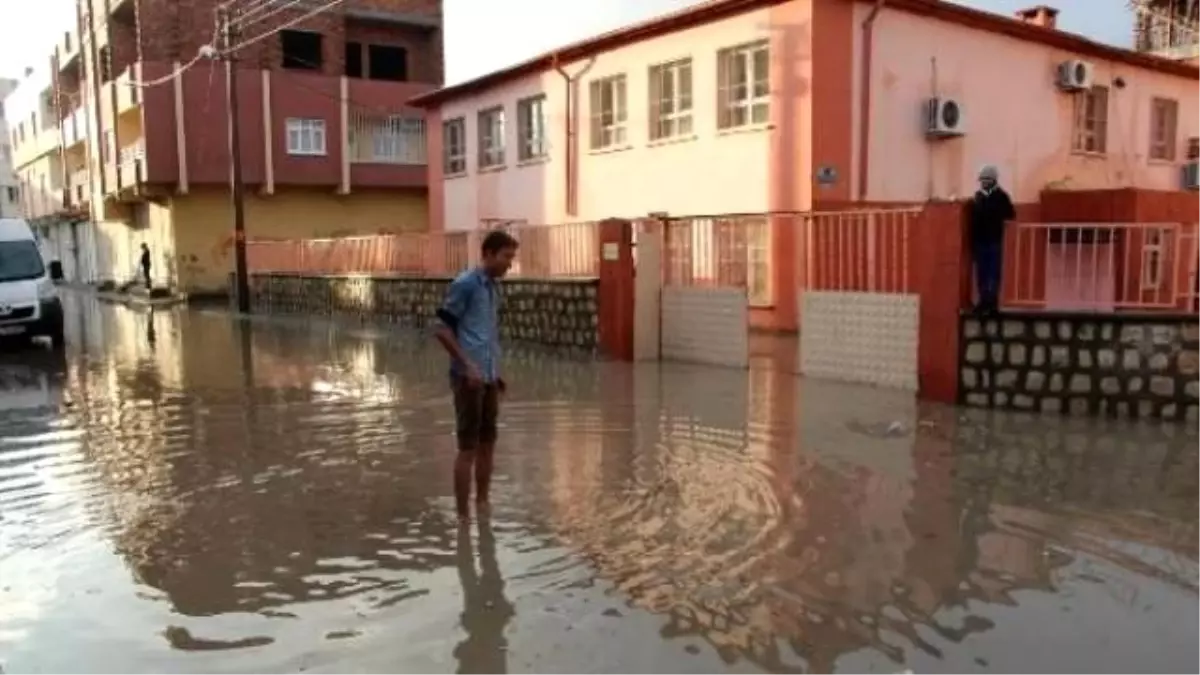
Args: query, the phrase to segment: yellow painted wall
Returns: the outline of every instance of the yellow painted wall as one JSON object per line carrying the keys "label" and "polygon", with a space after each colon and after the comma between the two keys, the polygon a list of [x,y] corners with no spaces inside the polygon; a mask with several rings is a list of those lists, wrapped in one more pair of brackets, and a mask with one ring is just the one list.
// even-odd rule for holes
{"label": "yellow painted wall", "polygon": [[152,277],[156,286],[177,284],[176,267],[176,246],[170,205],[164,203],[144,202],[127,207],[128,219],[122,220],[110,219],[97,222],[97,238],[99,277],[115,281],[119,284],[140,278],[140,247],[142,243],[149,244],[152,256]]}
{"label": "yellow painted wall", "polygon": [[[349,195],[341,196],[325,189],[287,189],[268,196],[247,193],[245,215],[248,238],[319,238],[382,233],[417,232],[426,230],[428,221],[427,197],[424,190],[355,191]],[[228,275],[233,270],[232,217],[228,192],[223,189],[200,189],[171,199],[170,215],[174,229],[176,260],[179,287],[186,292],[222,292],[227,289]]]}

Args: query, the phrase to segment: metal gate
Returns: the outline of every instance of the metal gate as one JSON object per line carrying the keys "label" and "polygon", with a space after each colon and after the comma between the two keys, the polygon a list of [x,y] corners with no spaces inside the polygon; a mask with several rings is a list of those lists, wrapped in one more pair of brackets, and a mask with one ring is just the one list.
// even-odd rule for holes
{"label": "metal gate", "polygon": [[876,209],[814,214],[805,220],[802,239],[797,312],[802,319],[798,359],[801,375],[878,385],[916,391],[918,386],[918,338],[920,305],[913,266],[913,229],[921,215],[920,209]]}

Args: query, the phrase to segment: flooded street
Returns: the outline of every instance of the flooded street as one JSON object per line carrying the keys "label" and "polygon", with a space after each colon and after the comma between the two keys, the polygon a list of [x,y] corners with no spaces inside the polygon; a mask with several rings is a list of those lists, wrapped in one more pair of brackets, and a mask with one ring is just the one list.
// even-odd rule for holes
{"label": "flooded street", "polygon": [[526,672],[991,671],[1180,672],[1197,670],[1197,436],[1193,427],[980,412],[920,405],[901,393],[807,381],[767,369],[748,372],[679,365],[593,363],[510,349],[491,518],[460,532],[454,518],[450,477],[455,445],[444,357],[432,341],[410,333],[276,319],[240,322],[220,312],[137,312],[67,297],[68,350],[64,359],[39,351],[0,356],[0,671],[221,672]]}

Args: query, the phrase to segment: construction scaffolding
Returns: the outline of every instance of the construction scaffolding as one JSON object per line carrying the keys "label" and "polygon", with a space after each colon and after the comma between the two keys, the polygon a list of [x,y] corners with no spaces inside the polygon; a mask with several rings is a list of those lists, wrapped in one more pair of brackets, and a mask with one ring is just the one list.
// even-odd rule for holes
{"label": "construction scaffolding", "polygon": [[1200,34],[1200,0],[1130,0],[1129,5],[1134,14],[1134,45],[1136,50],[1179,59],[1194,59],[1198,54],[1197,47]]}

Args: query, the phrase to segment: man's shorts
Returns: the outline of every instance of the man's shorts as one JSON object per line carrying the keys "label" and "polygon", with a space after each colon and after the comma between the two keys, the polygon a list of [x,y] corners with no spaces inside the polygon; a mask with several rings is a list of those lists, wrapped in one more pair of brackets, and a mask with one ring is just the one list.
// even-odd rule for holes
{"label": "man's shorts", "polygon": [[456,421],[456,429],[459,451],[475,450],[482,444],[493,444],[497,437],[497,421],[499,409],[499,391],[495,383],[487,383],[474,387],[469,387],[463,379],[455,378],[452,384]]}

